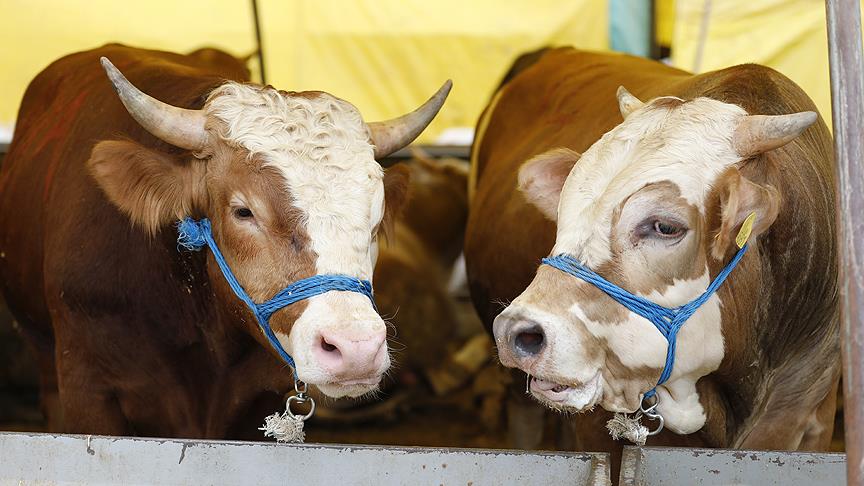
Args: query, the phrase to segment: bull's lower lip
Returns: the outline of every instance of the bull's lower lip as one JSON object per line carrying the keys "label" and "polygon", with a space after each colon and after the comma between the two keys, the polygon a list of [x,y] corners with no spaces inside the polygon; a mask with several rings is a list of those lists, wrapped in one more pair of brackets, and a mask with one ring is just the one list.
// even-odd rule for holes
{"label": "bull's lower lip", "polygon": [[342,386],[367,385],[365,386],[376,386],[380,381],[380,377],[374,377],[376,378],[371,378],[350,380],[332,383],[333,385]]}
{"label": "bull's lower lip", "polygon": [[369,378],[349,380],[316,384],[317,388],[326,395],[333,398],[354,397],[358,397],[377,390],[381,379],[379,376],[374,378]]}
{"label": "bull's lower lip", "polygon": [[535,377],[531,377],[530,388],[531,393],[542,402],[554,408],[581,411],[594,406],[602,398],[602,388],[600,384],[600,372],[598,371],[592,378],[581,384],[570,385]]}

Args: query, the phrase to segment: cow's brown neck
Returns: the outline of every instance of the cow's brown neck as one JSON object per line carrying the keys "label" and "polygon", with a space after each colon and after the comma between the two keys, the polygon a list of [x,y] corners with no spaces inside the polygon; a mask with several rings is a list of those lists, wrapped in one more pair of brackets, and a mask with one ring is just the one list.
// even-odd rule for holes
{"label": "cow's brown neck", "polygon": [[[749,178],[766,182],[781,189],[787,201],[769,232],[761,236],[733,276],[734,284],[720,290],[726,355],[719,370],[700,381],[700,393],[709,419],[700,435],[711,445],[748,448],[775,447],[781,444],[791,449],[800,448],[814,401],[818,403],[828,397],[838,373],[836,358],[839,348],[835,308],[828,304],[836,293],[835,280],[818,276],[836,274],[835,261],[818,257],[831,254],[833,228],[826,228],[823,235],[814,234],[813,224],[827,208],[797,205],[791,202],[810,197],[798,181],[790,181],[787,173],[775,169],[774,160],[779,154],[769,153],[745,164],[742,168]],[[802,150],[797,144],[789,144],[783,157],[789,157]],[[797,238],[806,238],[812,247],[806,248],[793,244]],[[710,272],[714,275],[724,263],[714,261]],[[802,139],[803,144],[815,144],[815,137]],[[716,195],[711,195],[709,208],[716,204]]]}

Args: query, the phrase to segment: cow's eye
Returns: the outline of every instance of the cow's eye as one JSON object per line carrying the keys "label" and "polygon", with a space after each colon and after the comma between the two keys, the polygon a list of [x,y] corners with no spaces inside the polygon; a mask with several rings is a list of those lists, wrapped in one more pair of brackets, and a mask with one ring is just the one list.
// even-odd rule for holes
{"label": "cow's eye", "polygon": [[679,237],[685,232],[685,227],[666,221],[657,220],[653,222],[653,227],[655,234],[663,238],[675,238]]}
{"label": "cow's eye", "polygon": [[233,209],[233,213],[234,217],[241,220],[245,220],[253,218],[254,215],[250,209],[246,207],[238,207]]}

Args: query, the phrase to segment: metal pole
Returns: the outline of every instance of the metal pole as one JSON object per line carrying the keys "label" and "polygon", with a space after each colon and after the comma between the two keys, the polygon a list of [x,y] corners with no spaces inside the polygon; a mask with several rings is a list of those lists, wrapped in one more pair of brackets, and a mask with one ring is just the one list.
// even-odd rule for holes
{"label": "metal pole", "polygon": [[658,60],[661,58],[660,47],[658,40],[657,23],[657,0],[649,0],[649,15],[649,56],[651,59]]}
{"label": "metal pole", "polygon": [[844,397],[845,439],[847,454],[847,476],[849,485],[864,485],[864,158],[864,74],[862,68],[862,38],[859,0],[826,0],[836,166],[837,170],[838,230],[839,249],[841,253],[840,277]]}
{"label": "metal pole", "polygon": [[696,73],[700,73],[702,69],[702,63],[705,46],[706,44],[710,26],[710,20],[712,12],[712,0],[704,0],[701,20],[700,24],[699,37],[697,45],[697,49],[694,58],[694,62],[692,72]]}
{"label": "metal pole", "polygon": [[263,47],[262,42],[260,19],[257,0],[251,0],[257,48],[257,55],[259,62],[259,67],[261,80],[261,84],[265,85],[267,84],[266,79]]}

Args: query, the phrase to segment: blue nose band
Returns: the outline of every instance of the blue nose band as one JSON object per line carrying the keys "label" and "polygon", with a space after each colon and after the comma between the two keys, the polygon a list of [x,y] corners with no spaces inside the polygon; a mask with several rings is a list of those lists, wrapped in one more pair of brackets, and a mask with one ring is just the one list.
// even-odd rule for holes
{"label": "blue nose band", "polygon": [[286,352],[270,327],[269,320],[276,311],[295,303],[331,291],[349,291],[365,295],[375,308],[372,285],[370,281],[344,275],[331,274],[317,275],[296,281],[277,293],[270,299],[262,303],[255,303],[238,282],[214,240],[210,220],[205,218],[198,221],[188,217],[178,223],[178,244],[188,250],[196,251],[205,246],[209,247],[225,279],[236,296],[245,303],[255,317],[258,325],[272,346],[286,363],[292,368],[295,379],[299,379],[293,358]]}
{"label": "blue nose band", "polygon": [[608,281],[571,256],[565,254],[544,258],[542,263],[590,283],[633,312],[651,322],[668,342],[665,365],[657,384],[643,398],[650,398],[655,395],[657,387],[666,382],[670,376],[674,365],[677,333],[698,308],[711,297],[741,260],[748,246],[744,244],[737,252],[732,259],[720,272],[709,285],[706,291],[695,299],[679,307],[667,308],[642,297],[635,295]]}

